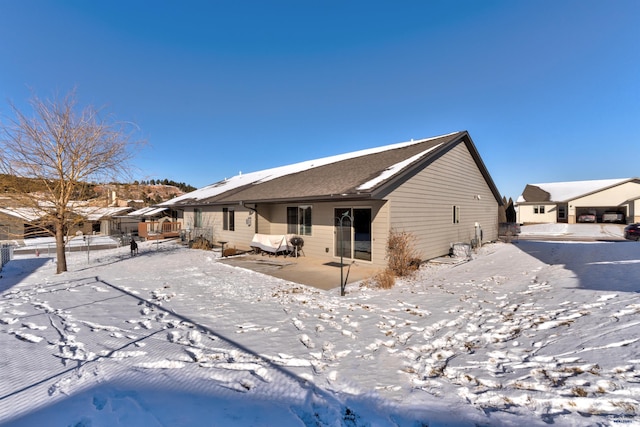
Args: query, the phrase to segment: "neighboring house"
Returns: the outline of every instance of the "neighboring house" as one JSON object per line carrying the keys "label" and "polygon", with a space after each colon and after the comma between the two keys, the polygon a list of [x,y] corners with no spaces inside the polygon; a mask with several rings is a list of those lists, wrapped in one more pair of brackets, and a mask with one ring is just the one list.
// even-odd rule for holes
{"label": "neighboring house", "polygon": [[293,234],[303,238],[305,255],[335,261],[342,254],[344,258],[368,262],[379,267],[386,264],[386,244],[390,230],[409,232],[416,238],[415,245],[424,260],[448,254],[454,243],[478,243],[495,240],[498,236],[498,208],[502,203],[500,195],[469,134],[465,131],[432,138],[396,144],[235,176],[157,205],[183,211],[185,227],[191,238],[211,234],[214,243],[224,241],[229,248],[248,249],[255,233],[280,235]]}
{"label": "neighboring house", "polygon": [[121,223],[120,228],[123,233],[128,233],[135,232],[143,239],[154,238],[175,237],[179,235],[182,225],[180,212],[164,207],[145,207],[134,211],[125,216],[120,218]]}
{"label": "neighboring house", "polygon": [[532,223],[577,223],[582,215],[594,214],[597,222],[601,222],[604,212],[622,212],[624,222],[635,222],[640,221],[640,179],[636,178],[620,179],[596,180],[546,183],[542,184],[527,184],[522,194],[517,201],[518,222],[523,224]]}
{"label": "neighboring house", "polygon": [[[52,235],[48,231],[32,226],[32,224],[38,223],[45,214],[42,210],[36,208],[14,207],[8,207],[6,208],[0,208],[0,241],[9,240],[20,239],[26,236],[33,237],[48,236]],[[52,227],[49,231],[53,232]]]}
{"label": "neighboring house", "polygon": [[110,235],[118,233],[117,225],[118,223],[117,217],[122,215],[131,210],[133,208],[127,207],[93,207],[88,206],[84,207],[75,207],[73,212],[80,216],[86,221],[81,230],[84,234],[95,234]]}
{"label": "neighboring house", "polygon": [[[20,239],[24,237],[33,237],[48,236],[53,234],[53,227],[46,227],[46,217],[50,212],[44,207],[40,208],[16,207],[0,208],[0,240],[7,240]],[[110,235],[114,230],[114,217],[125,213],[132,208],[122,207],[106,207],[74,206],[71,211],[79,217],[74,225],[74,229],[69,231],[73,234],[80,231],[84,234],[97,234]],[[36,225],[43,224],[50,232],[42,229]]]}

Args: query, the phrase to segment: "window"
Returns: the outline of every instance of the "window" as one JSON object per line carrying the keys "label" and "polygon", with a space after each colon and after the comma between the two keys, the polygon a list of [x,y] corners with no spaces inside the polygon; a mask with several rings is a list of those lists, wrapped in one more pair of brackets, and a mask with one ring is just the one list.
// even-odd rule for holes
{"label": "window", "polygon": [[299,224],[300,228],[299,230],[299,234],[304,235],[310,236],[312,228],[312,210],[311,206],[300,206],[299,209]]}
{"label": "window", "polygon": [[298,216],[297,211],[298,207],[287,207],[287,234],[298,234],[297,231],[297,226],[298,222],[297,220]]}
{"label": "window", "polygon": [[459,206],[453,206],[453,223],[456,224],[460,222],[460,215]]}
{"label": "window", "polygon": [[545,212],[545,206],[543,205],[537,205],[535,206],[534,207],[534,214],[544,214]]}
{"label": "window", "polygon": [[312,205],[301,205],[303,206],[291,207],[287,207],[287,233],[292,234],[305,235],[310,236],[312,231]]}
{"label": "window", "polygon": [[197,228],[202,227],[202,210],[198,208],[195,208],[194,211],[194,228]]}
{"label": "window", "polygon": [[223,208],[222,210],[223,214],[223,230],[232,231],[234,231],[235,227],[235,211],[231,209],[227,208]]}

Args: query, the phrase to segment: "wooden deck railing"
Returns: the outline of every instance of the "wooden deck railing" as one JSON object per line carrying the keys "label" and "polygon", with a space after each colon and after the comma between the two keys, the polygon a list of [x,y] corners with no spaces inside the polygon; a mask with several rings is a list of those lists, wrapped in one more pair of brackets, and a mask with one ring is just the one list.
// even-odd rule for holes
{"label": "wooden deck railing", "polygon": [[147,239],[147,240],[160,239],[172,237],[178,237],[182,228],[181,226],[181,222],[166,221],[162,222],[150,221],[152,222],[142,222],[138,223],[138,233],[139,237]]}

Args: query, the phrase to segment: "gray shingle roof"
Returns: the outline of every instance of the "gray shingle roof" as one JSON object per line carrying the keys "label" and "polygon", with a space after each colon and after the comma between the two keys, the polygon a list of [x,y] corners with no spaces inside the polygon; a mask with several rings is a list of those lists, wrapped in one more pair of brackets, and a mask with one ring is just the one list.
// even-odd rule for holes
{"label": "gray shingle roof", "polygon": [[[472,146],[467,132],[463,131],[406,144],[396,144],[362,155],[338,157],[336,161],[326,162],[318,161],[318,166],[313,166],[314,161],[310,161],[308,166],[267,180],[248,178],[240,186],[229,185],[229,190],[224,191],[226,181],[218,183],[179,197],[174,201],[170,200],[161,205],[180,206],[222,204],[228,204],[279,201],[328,200],[336,197],[347,198],[363,198],[370,197],[415,168],[466,138]],[[269,176],[269,170],[256,173],[256,177]],[[202,197],[206,189],[210,189],[212,196]],[[477,160],[481,169],[485,173],[484,166],[478,156]],[[487,173],[488,181],[492,187],[493,183]],[[393,173],[384,173],[395,167]],[[371,184],[361,189],[366,183]],[[215,192],[217,186],[221,190]]]}
{"label": "gray shingle roof", "polygon": [[522,198],[527,201],[534,202],[547,202],[551,200],[551,196],[549,192],[545,191],[539,187],[534,185],[527,184],[522,194]]}

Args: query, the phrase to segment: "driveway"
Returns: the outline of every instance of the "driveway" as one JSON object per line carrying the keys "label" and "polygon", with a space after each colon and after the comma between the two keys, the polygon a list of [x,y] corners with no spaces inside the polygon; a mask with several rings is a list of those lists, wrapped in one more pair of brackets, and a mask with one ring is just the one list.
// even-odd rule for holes
{"label": "driveway", "polygon": [[624,230],[625,224],[598,223],[596,224],[539,224],[525,225],[521,226],[521,230],[520,239],[529,240],[553,240],[586,241],[625,241],[624,236]]}

